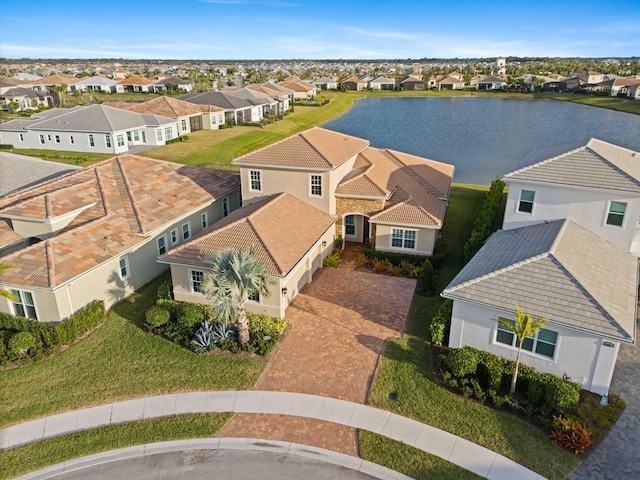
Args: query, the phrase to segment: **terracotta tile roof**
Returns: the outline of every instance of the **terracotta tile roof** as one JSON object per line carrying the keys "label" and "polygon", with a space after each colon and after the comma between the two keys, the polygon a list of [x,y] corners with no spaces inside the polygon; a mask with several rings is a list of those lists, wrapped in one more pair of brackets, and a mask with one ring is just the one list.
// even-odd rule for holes
{"label": "terracotta tile roof", "polygon": [[[160,96],[142,103],[128,103],[120,105],[114,102],[108,105],[143,114],[155,114],[166,117],[173,118],[200,114],[204,111],[210,111],[209,109],[203,110],[203,106],[180,100],[172,97],[164,96]],[[224,110],[221,108],[217,107],[219,112]]]}
{"label": "terracotta tile roof", "polygon": [[366,140],[317,127],[310,129],[238,158],[232,162],[238,165],[267,165],[291,167],[330,169],[340,165],[357,154],[370,143]]}
{"label": "terracotta tile roof", "polygon": [[[257,259],[266,266],[270,274],[284,276],[291,270],[329,227],[335,222],[335,218],[286,193],[281,193],[233,211],[226,217],[196,235],[189,241],[160,256],[161,262],[201,266],[206,266],[205,257],[211,252],[227,248],[239,250],[255,246]],[[300,228],[300,220],[304,218],[304,228]]]}
{"label": "terracotta tile roof", "polygon": [[127,78],[117,81],[117,84],[124,85],[152,85],[156,83],[155,80],[142,77],[138,76],[132,76]]}
{"label": "terracotta tile roof", "polygon": [[296,92],[309,92],[314,90],[315,86],[314,86],[303,81],[293,80],[286,80],[279,83],[282,87],[287,88]]}
{"label": "terracotta tile roof", "polygon": [[7,219],[0,219],[0,248],[10,245],[19,241],[23,238],[14,232],[12,226],[11,221]]}
{"label": "terracotta tile roof", "polygon": [[356,160],[352,174],[347,176],[336,188],[336,195],[342,197],[382,197],[387,199],[384,209],[369,219],[372,221],[418,225],[441,226],[446,208],[446,200],[453,177],[454,166],[395,151],[368,147],[361,152]]}
{"label": "terracotta tile roof", "polygon": [[52,85],[71,85],[75,84],[82,79],[75,77],[63,74],[55,74],[50,76],[49,76],[33,82],[33,84],[43,85],[47,86]]}
{"label": "terracotta tile roof", "polygon": [[239,177],[230,174],[131,155],[124,155],[109,159],[89,167],[4,197],[0,198],[0,217],[21,216],[44,220],[76,211],[77,215],[61,232],[49,239],[3,257],[1,262],[15,265],[2,278],[3,282],[42,287],[55,287],[149,239],[149,232],[212,202],[216,198],[226,195],[239,187]]}

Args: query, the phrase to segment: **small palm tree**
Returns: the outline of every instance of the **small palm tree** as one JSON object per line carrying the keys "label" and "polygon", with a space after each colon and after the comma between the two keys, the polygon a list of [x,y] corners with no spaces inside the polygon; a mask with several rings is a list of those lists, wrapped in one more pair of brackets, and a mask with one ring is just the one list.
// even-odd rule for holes
{"label": "small palm tree", "polygon": [[[2,288],[0,288],[0,296],[7,298],[12,301],[16,301],[17,299],[15,295],[11,292]],[[3,264],[5,263],[0,263],[0,276],[1,278],[3,272],[8,269],[13,267],[11,266],[13,265]]]}
{"label": "small palm tree", "polygon": [[238,333],[238,340],[241,346],[247,345],[250,340],[248,324],[246,313],[246,301],[253,295],[269,296],[270,279],[266,267],[255,258],[255,248],[251,247],[245,250],[235,251],[231,249],[220,250],[209,255],[206,260],[211,271],[206,274],[201,285],[202,292],[211,300],[214,313],[218,319],[228,323],[235,320]]}
{"label": "small palm tree", "polygon": [[499,324],[509,329],[516,337],[518,341],[518,350],[515,364],[515,368],[509,392],[509,395],[513,395],[515,392],[521,352],[523,343],[527,337],[532,337],[538,330],[542,328],[547,321],[547,318],[539,318],[534,320],[531,314],[524,314],[517,304],[516,307],[516,319],[515,323],[504,319],[499,319],[497,320]]}

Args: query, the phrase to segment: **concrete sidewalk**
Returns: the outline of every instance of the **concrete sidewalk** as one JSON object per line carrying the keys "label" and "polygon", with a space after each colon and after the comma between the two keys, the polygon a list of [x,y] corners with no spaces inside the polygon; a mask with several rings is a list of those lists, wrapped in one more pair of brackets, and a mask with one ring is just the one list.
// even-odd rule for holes
{"label": "concrete sidewalk", "polygon": [[387,411],[356,403],[326,397],[297,393],[262,391],[214,391],[210,392],[194,392],[142,398],[68,412],[19,424],[0,430],[0,450],[6,449],[73,432],[126,422],[186,413],[225,412],[268,414],[279,414],[319,419],[373,432],[404,443],[439,457],[486,478],[494,480],[543,480],[542,476],[507,458],[471,442],[446,432]]}

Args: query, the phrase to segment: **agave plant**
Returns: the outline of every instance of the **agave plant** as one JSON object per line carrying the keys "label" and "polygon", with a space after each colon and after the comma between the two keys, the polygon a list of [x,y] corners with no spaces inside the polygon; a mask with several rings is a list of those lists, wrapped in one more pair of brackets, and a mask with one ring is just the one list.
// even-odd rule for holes
{"label": "agave plant", "polygon": [[234,328],[230,325],[223,323],[210,322],[207,320],[203,321],[192,342],[196,347],[197,350],[207,352],[211,351],[212,347],[219,345],[220,341],[230,339],[235,339],[236,333]]}

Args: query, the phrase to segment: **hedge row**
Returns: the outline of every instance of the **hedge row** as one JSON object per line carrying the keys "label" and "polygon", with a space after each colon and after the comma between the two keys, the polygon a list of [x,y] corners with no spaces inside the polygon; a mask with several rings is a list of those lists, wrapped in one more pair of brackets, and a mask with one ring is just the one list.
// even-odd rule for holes
{"label": "hedge row", "polygon": [[491,183],[491,187],[484,200],[470,236],[464,246],[464,254],[465,262],[469,261],[485,243],[494,230],[494,226],[500,207],[501,198],[506,184],[500,179],[496,179]]}
{"label": "hedge row", "polygon": [[389,260],[393,265],[398,266],[403,262],[407,262],[419,267],[420,267],[424,264],[425,260],[429,260],[434,269],[439,270],[441,267],[444,260],[444,253],[440,251],[432,256],[415,255],[396,252],[391,252],[375,250],[372,248],[363,248],[363,254],[368,258],[382,260]]}
{"label": "hedge row", "polygon": [[[104,301],[95,301],[85,307],[68,319],[55,325],[4,313],[0,313],[0,363],[18,359],[18,357],[36,357],[43,353],[48,353],[60,346],[68,345],[102,322],[105,316]],[[9,348],[13,336],[24,332],[30,334],[33,338],[33,345],[20,355],[13,349]],[[26,336],[20,337],[23,341]]]}

